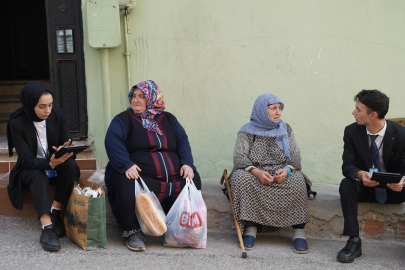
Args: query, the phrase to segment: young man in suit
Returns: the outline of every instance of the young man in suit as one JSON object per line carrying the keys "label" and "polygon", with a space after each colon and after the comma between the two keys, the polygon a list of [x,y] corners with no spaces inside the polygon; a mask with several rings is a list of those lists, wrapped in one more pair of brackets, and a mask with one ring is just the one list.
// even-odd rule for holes
{"label": "young man in suit", "polygon": [[[356,104],[353,112],[356,122],[346,127],[344,133],[344,146],[342,172],[345,177],[342,181],[339,189],[344,220],[344,228],[343,235],[349,236],[346,246],[338,253],[337,259],[342,262],[349,263],[362,255],[361,242],[359,235],[359,224],[357,219],[358,209],[358,202],[378,202],[382,204],[398,204],[405,201],[404,177],[405,173],[405,127],[384,118],[389,109],[389,98],[383,93],[377,90],[362,90],[354,98]],[[383,185],[371,179],[373,171],[397,173],[403,176],[400,182]]]}

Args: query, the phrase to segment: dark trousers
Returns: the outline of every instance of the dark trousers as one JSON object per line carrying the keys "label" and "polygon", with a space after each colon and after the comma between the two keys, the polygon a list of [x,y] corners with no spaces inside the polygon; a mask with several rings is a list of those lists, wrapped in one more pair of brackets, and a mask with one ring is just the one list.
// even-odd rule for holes
{"label": "dark trousers", "polygon": [[29,170],[24,170],[21,174],[20,178],[22,182],[22,188],[30,190],[31,194],[38,217],[39,218],[45,214],[51,214],[48,196],[48,184],[56,186],[54,200],[65,205],[67,203],[73,186],[73,182],[76,177],[80,177],[80,173],[76,161],[72,158],[70,158],[55,168],[57,172],[57,176],[49,179],[44,171],[35,169]]}
{"label": "dark trousers", "polygon": [[[348,178],[344,178],[341,182],[339,190],[342,210],[344,218],[344,226],[343,235],[350,236],[359,236],[359,225],[357,217],[358,215],[358,202],[377,202],[375,198],[374,187],[367,187],[363,185],[362,181],[355,181]],[[387,200],[384,204],[397,204],[405,202],[405,188],[400,192],[396,192],[387,187],[386,189],[387,193]]]}

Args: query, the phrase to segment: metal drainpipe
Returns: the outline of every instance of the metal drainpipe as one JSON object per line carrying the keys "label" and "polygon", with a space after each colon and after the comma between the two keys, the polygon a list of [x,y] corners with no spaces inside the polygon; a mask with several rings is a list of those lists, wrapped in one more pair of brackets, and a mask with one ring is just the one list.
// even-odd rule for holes
{"label": "metal drainpipe", "polygon": [[130,59],[129,59],[131,54],[128,50],[128,35],[130,32],[130,30],[128,24],[129,17],[128,16],[130,13],[130,11],[126,10],[125,13],[124,23],[125,27],[125,50],[124,55],[126,56],[127,72],[127,76],[128,88],[126,89],[130,89],[131,85],[130,64]]}
{"label": "metal drainpipe", "polygon": [[[108,49],[101,49],[100,51],[101,67],[102,85],[104,117],[104,130],[108,129],[111,119],[111,93],[109,73],[109,68]],[[128,52],[127,31],[129,31],[127,24],[127,17],[125,20],[125,32],[126,50],[125,54],[127,57],[127,64],[128,84],[129,86],[130,79],[129,74],[130,76],[129,67],[129,57],[130,53]],[[125,6],[120,6],[120,10],[125,10],[125,15],[129,15],[129,11],[133,9],[136,5],[136,1],[130,1],[130,4]]]}
{"label": "metal drainpipe", "polygon": [[130,57],[131,53],[128,49],[128,34],[130,34],[131,33],[130,28],[130,18],[129,16],[131,12],[135,7],[136,5],[136,1],[130,1],[130,5],[120,6],[120,10],[125,10],[124,16],[125,38],[125,50],[124,55],[126,56],[127,72],[127,80],[128,88],[129,90],[132,86],[131,82],[130,65]]}
{"label": "metal drainpipe", "polygon": [[101,65],[102,87],[103,98],[104,116],[104,128],[105,132],[107,130],[111,120],[111,108],[110,87],[109,68],[108,53],[108,49],[101,49],[100,51]]}

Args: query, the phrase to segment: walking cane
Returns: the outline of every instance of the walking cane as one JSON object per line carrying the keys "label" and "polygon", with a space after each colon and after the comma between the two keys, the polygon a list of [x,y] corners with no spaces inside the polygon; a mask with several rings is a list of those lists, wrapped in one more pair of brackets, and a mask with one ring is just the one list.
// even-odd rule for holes
{"label": "walking cane", "polygon": [[245,250],[241,233],[239,224],[237,221],[233,206],[233,201],[230,186],[229,181],[227,175],[227,170],[225,169],[223,173],[223,176],[221,177],[220,184],[223,185],[225,179],[226,186],[228,193],[229,198],[232,210],[234,220],[236,228],[239,241],[242,252],[242,258],[247,258],[247,254],[245,251]]}

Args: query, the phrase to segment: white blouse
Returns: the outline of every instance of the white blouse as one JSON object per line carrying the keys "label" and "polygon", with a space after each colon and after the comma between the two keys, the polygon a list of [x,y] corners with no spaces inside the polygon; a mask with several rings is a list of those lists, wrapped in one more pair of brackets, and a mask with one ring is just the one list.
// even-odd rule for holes
{"label": "white blouse", "polygon": [[46,158],[46,157],[44,153],[44,150],[47,155],[48,153],[48,145],[46,133],[46,121],[44,120],[40,122],[33,122],[35,127],[37,131],[37,142],[38,146],[37,151],[37,158]]}

